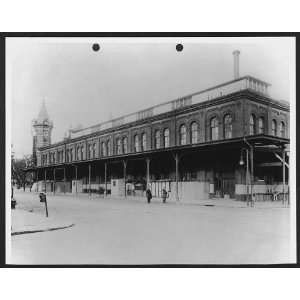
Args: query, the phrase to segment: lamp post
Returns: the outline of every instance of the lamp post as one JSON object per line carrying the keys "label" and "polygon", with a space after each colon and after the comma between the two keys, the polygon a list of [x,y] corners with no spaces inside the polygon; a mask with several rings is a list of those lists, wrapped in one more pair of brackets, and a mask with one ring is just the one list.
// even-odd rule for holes
{"label": "lamp post", "polygon": [[243,159],[243,154],[246,150],[246,181],[245,179],[246,183],[246,190],[247,206],[248,204],[248,197],[249,199],[248,194],[249,194],[248,189],[248,180],[249,182],[248,177],[249,179],[248,175],[249,171],[248,154],[248,149],[242,148],[241,150],[241,154],[239,164],[240,166],[244,166],[245,163]]}

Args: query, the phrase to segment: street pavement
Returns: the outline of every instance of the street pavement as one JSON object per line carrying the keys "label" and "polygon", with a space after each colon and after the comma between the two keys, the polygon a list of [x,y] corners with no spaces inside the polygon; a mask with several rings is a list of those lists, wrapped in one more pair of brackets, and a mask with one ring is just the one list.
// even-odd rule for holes
{"label": "street pavement", "polygon": [[14,209],[11,215],[11,235],[15,235],[32,233],[63,229],[70,227],[74,225],[73,223],[65,219],[59,219],[55,217],[47,217],[44,215],[38,214],[33,212],[32,210]]}
{"label": "street pavement", "polygon": [[[142,198],[105,198],[95,195],[90,198],[86,195],[77,196],[71,195],[47,195],[49,216],[55,220],[75,225],[61,230],[39,232],[12,236],[12,247],[10,263],[15,264],[274,264],[291,262],[291,254],[292,250],[290,231],[290,209],[285,207],[280,203],[256,203],[254,208],[248,207],[242,202],[221,199],[201,201],[184,204],[168,203],[164,204],[158,199],[149,204]],[[16,211],[30,211],[31,216],[45,217],[44,204],[39,202],[38,194],[26,192],[16,191],[15,196],[17,203]]]}

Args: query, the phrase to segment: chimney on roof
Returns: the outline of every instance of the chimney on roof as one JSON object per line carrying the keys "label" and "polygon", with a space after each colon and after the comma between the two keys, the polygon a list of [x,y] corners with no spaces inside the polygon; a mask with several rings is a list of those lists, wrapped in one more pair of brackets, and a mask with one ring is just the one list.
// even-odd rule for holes
{"label": "chimney on roof", "polygon": [[239,56],[240,52],[239,50],[235,50],[234,52],[233,50],[234,62],[234,78],[235,80],[239,78]]}

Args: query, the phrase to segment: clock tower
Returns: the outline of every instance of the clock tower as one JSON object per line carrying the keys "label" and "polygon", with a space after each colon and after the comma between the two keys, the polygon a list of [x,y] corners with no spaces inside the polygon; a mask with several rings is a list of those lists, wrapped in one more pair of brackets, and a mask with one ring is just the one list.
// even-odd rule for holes
{"label": "clock tower", "polygon": [[37,118],[32,121],[33,144],[33,158],[34,164],[36,164],[37,152],[37,150],[41,147],[49,146],[51,143],[51,133],[53,128],[53,124],[52,121],[50,121],[48,113],[46,108],[45,101],[43,100],[40,111]]}

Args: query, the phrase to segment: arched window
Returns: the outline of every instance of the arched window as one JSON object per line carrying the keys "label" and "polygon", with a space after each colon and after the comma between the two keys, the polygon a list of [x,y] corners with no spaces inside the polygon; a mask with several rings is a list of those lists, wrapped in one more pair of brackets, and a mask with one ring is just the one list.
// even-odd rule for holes
{"label": "arched window", "polygon": [[77,148],[77,160],[81,160],[82,159],[81,156],[81,148],[79,145]]}
{"label": "arched window", "polygon": [[194,121],[191,125],[191,143],[194,144],[198,142],[198,124],[195,122]]}
{"label": "arched window", "polygon": [[142,136],[142,151],[146,151],[147,149],[146,137],[146,133],[143,133]]}
{"label": "arched window", "polygon": [[156,130],[155,135],[155,149],[159,149],[160,147],[160,131],[158,130]]}
{"label": "arched window", "polygon": [[218,119],[215,117],[213,117],[210,121],[210,134],[211,140],[218,140],[219,136],[219,128]]}
{"label": "arched window", "polygon": [[282,120],[282,122],[280,122],[280,137],[285,137],[285,124]]}
{"label": "arched window", "polygon": [[168,128],[167,127],[164,131],[164,147],[166,148],[170,146],[170,132]]}
{"label": "arched window", "polygon": [[180,128],[180,145],[186,145],[186,139],[187,141],[186,134],[186,127],[185,125],[181,125]]}
{"label": "arched window", "polygon": [[273,119],[272,122],[272,135],[275,136],[277,135],[277,124],[276,120]]}
{"label": "arched window", "polygon": [[93,143],[92,152],[93,150],[93,158],[97,157],[96,156],[96,143]]}
{"label": "arched window", "polygon": [[258,121],[258,133],[260,134],[264,134],[264,118],[262,117],[260,117]]}
{"label": "arched window", "polygon": [[74,161],[73,160],[73,148],[71,148],[70,151],[70,162]]}
{"label": "arched window", "polygon": [[102,156],[106,156],[107,154],[106,149],[107,151],[106,146],[105,142],[102,142],[101,144]]}
{"label": "arched window", "polygon": [[232,138],[232,118],[230,114],[226,114],[224,117],[224,138],[227,139]]}
{"label": "arched window", "polygon": [[83,161],[84,157],[84,147],[82,144],[81,149],[81,158]]}
{"label": "arched window", "polygon": [[250,115],[249,126],[249,133],[250,135],[254,135],[255,133],[255,115],[253,114]]}
{"label": "arched window", "polygon": [[116,142],[117,142],[117,153],[118,155],[122,153],[121,150],[122,152],[121,145],[121,140],[119,137]]}
{"label": "arched window", "polygon": [[127,137],[124,137],[123,140],[123,152],[124,154],[128,153],[128,142]]}
{"label": "arched window", "polygon": [[70,158],[70,151],[71,150],[67,149],[66,154],[66,161],[69,162]]}
{"label": "arched window", "polygon": [[93,158],[92,155],[92,144],[89,144],[88,150],[89,158],[89,159]]}
{"label": "arched window", "polygon": [[110,156],[111,154],[111,144],[109,139],[106,143],[106,155]]}
{"label": "arched window", "polygon": [[139,152],[139,140],[138,135],[135,135],[134,138],[134,148],[135,152]]}

